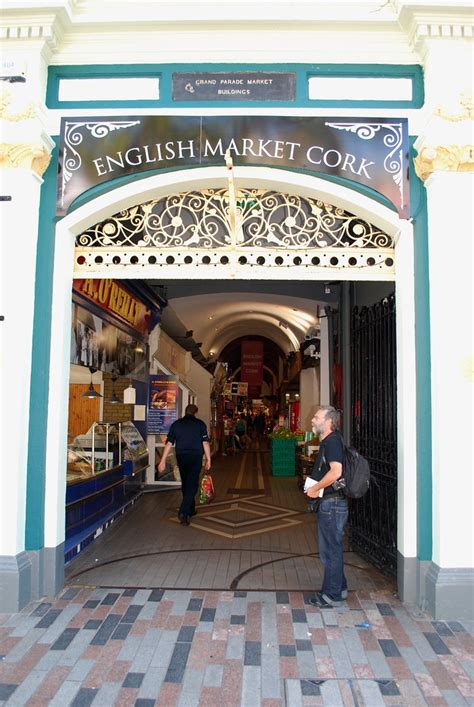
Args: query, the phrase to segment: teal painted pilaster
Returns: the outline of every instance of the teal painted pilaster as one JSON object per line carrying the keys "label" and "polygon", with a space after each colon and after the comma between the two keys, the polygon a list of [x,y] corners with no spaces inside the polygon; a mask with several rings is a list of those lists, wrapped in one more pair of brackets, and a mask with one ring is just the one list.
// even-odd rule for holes
{"label": "teal painted pilaster", "polygon": [[45,469],[50,349],[53,276],[56,193],[56,178],[59,138],[53,138],[56,143],[49,166],[44,175],[44,180],[41,190],[37,249],[31,374],[27,477],[25,545],[26,550],[37,550],[44,547]]}
{"label": "teal painted pilaster", "polygon": [[423,561],[432,559],[432,518],[433,514],[432,467],[431,397],[430,317],[429,251],[426,189],[413,170],[410,176],[412,213],[414,229],[415,293],[415,336],[416,358],[417,438],[417,537],[418,559]]}

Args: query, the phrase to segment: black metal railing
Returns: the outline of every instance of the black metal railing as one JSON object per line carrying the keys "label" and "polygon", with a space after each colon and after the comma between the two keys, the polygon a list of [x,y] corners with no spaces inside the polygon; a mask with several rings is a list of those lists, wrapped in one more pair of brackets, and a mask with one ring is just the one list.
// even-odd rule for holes
{"label": "black metal railing", "polygon": [[370,307],[354,308],[351,319],[351,365],[352,443],[369,461],[373,481],[366,496],[352,503],[349,523],[350,531],[350,542],[352,549],[367,558],[371,563],[389,573],[395,575],[397,567],[397,438],[395,296],[393,295]]}

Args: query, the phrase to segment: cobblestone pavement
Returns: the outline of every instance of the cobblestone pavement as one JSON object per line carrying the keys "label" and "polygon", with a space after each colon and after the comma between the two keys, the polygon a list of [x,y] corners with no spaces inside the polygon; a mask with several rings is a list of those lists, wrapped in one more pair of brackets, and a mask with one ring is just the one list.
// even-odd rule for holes
{"label": "cobblestone pavement", "polygon": [[350,592],[347,603],[339,609],[319,610],[309,604],[310,593],[292,592],[199,591],[68,587],[57,598],[28,605],[20,614],[0,616],[0,703],[10,705],[50,705],[83,707],[87,705],[185,706],[230,706],[266,707],[310,705],[474,705],[474,640],[468,623],[432,621],[427,616],[402,604],[397,597],[388,591]]}

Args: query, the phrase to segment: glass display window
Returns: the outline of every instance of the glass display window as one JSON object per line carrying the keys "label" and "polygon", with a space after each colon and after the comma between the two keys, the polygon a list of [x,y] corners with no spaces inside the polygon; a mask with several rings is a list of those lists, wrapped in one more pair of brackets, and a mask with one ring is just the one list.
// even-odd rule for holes
{"label": "glass display window", "polygon": [[148,451],[145,442],[132,421],[117,423],[95,422],[85,434],[76,436],[73,441],[68,447],[67,478],[68,484],[74,483],[85,480],[98,474],[104,473],[126,462],[131,462],[134,469],[137,464],[141,467],[148,464]]}

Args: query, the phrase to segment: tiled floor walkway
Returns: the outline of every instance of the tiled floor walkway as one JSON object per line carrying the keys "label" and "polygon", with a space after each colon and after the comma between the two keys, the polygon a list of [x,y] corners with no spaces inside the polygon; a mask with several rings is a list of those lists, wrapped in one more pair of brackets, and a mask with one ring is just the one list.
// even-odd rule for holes
{"label": "tiled floor walkway", "polygon": [[130,511],[103,534],[66,568],[68,585],[58,598],[45,598],[13,616],[0,616],[0,703],[10,705],[73,707],[126,705],[174,707],[298,707],[302,705],[373,707],[380,705],[474,705],[474,641],[470,624],[435,621],[398,601],[395,584],[349,550],[345,555],[350,597],[341,609],[319,611],[307,601],[321,584],[321,566],[318,558],[314,514],[307,514],[305,500],[293,477],[272,479],[268,472],[268,455],[263,447],[231,459],[217,460],[212,471],[219,497],[212,505],[201,507],[189,528],[175,522],[180,491],[143,495]]}
{"label": "tiled floor walkway", "polygon": [[[144,494],[126,514],[80,554],[67,568],[67,581],[75,585],[142,588],[240,590],[314,590],[322,585],[322,567],[318,557],[315,514],[307,512],[307,504],[295,477],[274,477],[270,476],[268,448],[263,443],[251,452],[214,460],[212,472],[217,493],[216,501],[207,506],[199,506],[190,527],[181,527],[176,516],[182,494],[178,489]],[[354,590],[396,589],[394,581],[375,570],[368,562],[350,551],[346,542],[346,573],[350,588]]]}
{"label": "tiled floor walkway", "polygon": [[434,622],[417,613],[411,613],[389,592],[351,592],[344,608],[319,611],[307,603],[308,596],[300,592],[237,592],[77,588],[67,588],[57,600],[39,602],[14,616],[3,616],[0,628],[0,701],[9,705],[38,705],[73,706],[104,705],[232,707],[298,707],[302,705],[465,705],[474,703],[473,677],[474,673],[473,637],[460,622]]}

